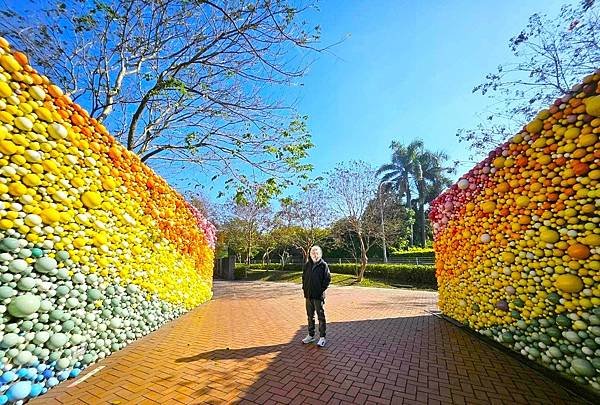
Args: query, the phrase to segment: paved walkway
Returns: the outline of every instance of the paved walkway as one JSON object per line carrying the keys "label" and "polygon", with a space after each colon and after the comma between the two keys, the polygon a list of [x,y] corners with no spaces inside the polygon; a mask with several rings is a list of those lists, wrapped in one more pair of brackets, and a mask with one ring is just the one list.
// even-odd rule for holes
{"label": "paved walkway", "polygon": [[300,286],[286,283],[234,282],[216,282],[213,300],[89,368],[79,378],[65,382],[31,404],[188,404],[257,403],[332,404],[347,403],[370,404],[436,403],[453,404],[572,404],[580,402],[552,382],[503,353],[489,347],[467,333],[424,311],[435,308],[437,293],[429,292],[353,287],[332,287],[328,292],[326,311],[328,318],[328,346],[323,349],[299,343],[306,334],[304,307]]}

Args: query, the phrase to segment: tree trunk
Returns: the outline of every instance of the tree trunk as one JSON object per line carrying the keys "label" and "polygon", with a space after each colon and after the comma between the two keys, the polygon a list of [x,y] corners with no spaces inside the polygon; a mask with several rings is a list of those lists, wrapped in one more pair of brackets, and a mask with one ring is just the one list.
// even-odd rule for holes
{"label": "tree trunk", "polygon": [[270,263],[269,257],[269,253],[270,252],[266,251],[263,253],[262,260],[262,264],[265,265],[265,261],[267,263]]}
{"label": "tree trunk", "polygon": [[[410,184],[408,176],[408,174],[406,174],[404,179],[406,192],[406,208],[412,210],[412,196],[410,188]],[[413,247],[414,243],[414,230],[412,222],[410,226],[409,242],[409,246]]]}
{"label": "tree trunk", "polygon": [[425,222],[426,220],[424,210],[424,201],[420,201],[419,208],[419,215],[421,224],[420,231],[421,246],[425,248],[426,242],[426,231]]}
{"label": "tree trunk", "polygon": [[301,247],[302,252],[303,256],[303,260],[305,264],[306,263],[308,262],[310,251],[309,253],[310,245],[307,250],[307,248],[303,246],[304,247]]}
{"label": "tree trunk", "polygon": [[418,216],[420,224],[420,242],[422,247],[425,247],[426,238],[425,225],[424,205],[425,203],[425,182],[423,176],[422,167],[420,163],[417,166],[417,176],[419,197]]}
{"label": "tree trunk", "polygon": [[287,261],[289,257],[289,253],[286,251],[284,251],[280,254],[279,254],[282,270],[284,270],[287,263]]}
{"label": "tree trunk", "polygon": [[412,206],[411,207],[412,197],[410,188],[410,184],[408,176],[409,175],[405,175],[404,182],[406,184],[404,184],[406,195],[406,205],[405,203],[406,208],[410,209]]}
{"label": "tree trunk", "polygon": [[247,251],[246,264],[249,265],[250,265],[251,256],[252,242],[252,231],[250,230],[248,234],[248,246]]}
{"label": "tree trunk", "polygon": [[361,265],[357,280],[358,280],[358,282],[362,281],[366,268],[367,263],[368,261],[366,249],[362,235],[359,232],[358,236],[360,244],[361,252]]}
{"label": "tree trunk", "polygon": [[380,184],[379,189],[379,195],[380,211],[381,223],[382,237],[382,241],[383,255],[384,263],[387,263],[387,254],[386,243],[385,232],[384,217],[383,202],[381,194],[381,188],[382,184]]}

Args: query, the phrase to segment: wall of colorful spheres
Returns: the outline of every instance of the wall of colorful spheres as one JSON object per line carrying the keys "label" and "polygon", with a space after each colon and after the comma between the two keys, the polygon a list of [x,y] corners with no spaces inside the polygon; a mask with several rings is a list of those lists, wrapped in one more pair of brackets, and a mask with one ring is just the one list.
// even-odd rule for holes
{"label": "wall of colorful spheres", "polygon": [[111,137],[105,128],[55,86],[29,66],[25,55],[12,51],[6,41],[0,37],[0,404],[21,402],[44,393],[59,382],[78,375],[85,367],[107,356],[210,298],[215,234],[215,228],[163,180]]}
{"label": "wall of colorful spheres", "polygon": [[439,306],[445,314],[539,363],[600,392],[600,141],[600,70],[590,76],[547,109],[543,110],[514,137],[493,151],[455,184],[433,202],[430,217],[433,222],[439,291]]}

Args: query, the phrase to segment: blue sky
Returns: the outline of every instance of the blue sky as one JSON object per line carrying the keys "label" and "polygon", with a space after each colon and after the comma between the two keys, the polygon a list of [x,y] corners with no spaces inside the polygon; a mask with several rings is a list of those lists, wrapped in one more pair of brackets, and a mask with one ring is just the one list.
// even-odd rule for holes
{"label": "blue sky", "polygon": [[[481,1],[321,1],[320,10],[315,19],[323,28],[324,44],[335,42],[350,35],[344,42],[333,49],[335,56],[322,55],[312,67],[299,94],[298,111],[309,116],[309,123],[316,146],[310,159],[318,174],[331,168],[339,161],[361,159],[378,166],[390,160],[389,144],[395,139],[406,143],[421,137],[430,149],[447,151],[452,160],[469,161],[469,154],[465,144],[459,144],[455,135],[458,128],[474,127],[480,119],[476,115],[487,103],[486,98],[471,93],[473,87],[481,82],[486,74],[512,58],[507,41],[525,26],[531,13],[546,11],[550,15],[556,15],[564,1],[527,1],[507,0],[499,2]],[[457,176],[469,170],[474,163],[466,163],[458,167]]]}
{"label": "blue sky", "polygon": [[[554,17],[566,0],[511,0],[495,1],[457,0],[320,0],[319,10],[306,15],[310,26],[322,26],[322,44],[327,45],[343,41],[327,53],[319,55],[302,81],[303,86],[281,89],[283,99],[296,101],[295,107],[300,115],[307,115],[315,147],[307,161],[315,166],[313,176],[321,175],[341,161],[364,160],[377,167],[389,161],[391,140],[407,143],[421,137],[429,149],[446,151],[452,161],[461,161],[454,179],[474,166],[466,144],[460,144],[455,135],[458,129],[475,127],[481,119],[477,114],[483,111],[488,101],[484,97],[471,93],[473,87],[498,66],[512,60],[508,40],[526,26],[530,14],[542,11]],[[200,175],[195,167],[185,170],[160,170],[171,184],[181,191],[186,191],[198,183],[206,184],[205,192],[214,199],[223,183],[211,183],[210,176]],[[12,6],[25,7],[25,3],[8,0]]]}
{"label": "blue sky", "polygon": [[[456,180],[475,164],[466,144],[459,143],[455,135],[458,129],[475,127],[481,119],[477,114],[483,111],[488,102],[485,97],[472,93],[473,87],[481,82],[485,75],[513,58],[508,46],[509,39],[525,27],[531,14],[540,12],[555,16],[565,1],[505,0],[501,2],[460,0],[452,1],[410,1],[356,0],[344,1],[322,0],[319,4],[319,11],[311,14],[309,23],[322,26],[322,45],[343,41],[332,49],[332,54],[320,54],[299,87],[289,89],[285,96],[295,101],[299,114],[309,116],[309,125],[315,146],[308,161],[315,166],[313,176],[321,175],[341,161],[364,160],[377,167],[389,161],[391,154],[389,146],[393,139],[406,143],[421,137],[429,149],[446,151],[452,161],[461,161],[454,176]],[[213,190],[205,189],[209,196],[215,197],[220,186],[213,184]],[[183,191],[186,182],[174,183]]]}

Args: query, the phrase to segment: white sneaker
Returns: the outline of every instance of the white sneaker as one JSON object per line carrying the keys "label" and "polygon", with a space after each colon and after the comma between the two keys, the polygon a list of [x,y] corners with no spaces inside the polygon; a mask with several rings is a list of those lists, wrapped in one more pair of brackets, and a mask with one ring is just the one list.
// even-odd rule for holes
{"label": "white sneaker", "polygon": [[322,347],[324,347],[326,343],[326,341],[325,337],[320,337],[317,343],[317,346]]}
{"label": "white sneaker", "polygon": [[305,344],[311,343],[315,341],[315,340],[314,336],[307,335],[303,340],[302,338],[302,343]]}

